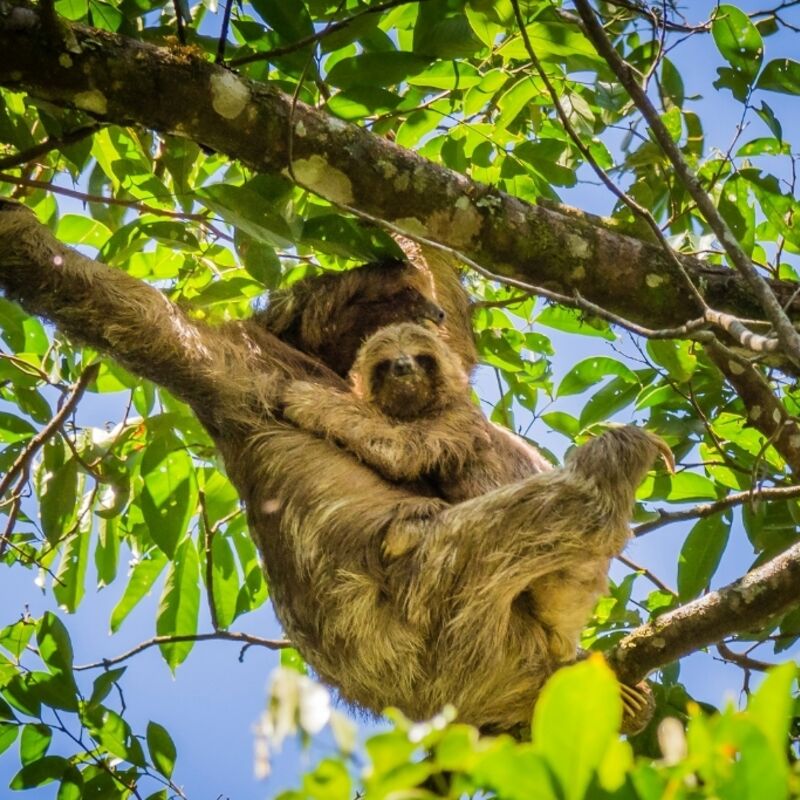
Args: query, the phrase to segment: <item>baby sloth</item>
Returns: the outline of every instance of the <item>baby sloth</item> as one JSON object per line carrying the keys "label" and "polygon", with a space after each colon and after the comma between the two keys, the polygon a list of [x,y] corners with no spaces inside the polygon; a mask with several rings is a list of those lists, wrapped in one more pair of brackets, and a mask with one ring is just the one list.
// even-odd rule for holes
{"label": "baby sloth", "polygon": [[[470,398],[468,376],[442,339],[430,330],[410,322],[383,327],[363,343],[350,374],[354,392],[344,393],[325,386],[299,381],[291,383],[283,396],[285,416],[300,427],[337,442],[388,479],[399,482],[427,480],[441,497],[453,503],[476,497],[494,489],[553,468],[533,446],[502,428],[489,422]],[[402,543],[387,541],[390,552]]]}

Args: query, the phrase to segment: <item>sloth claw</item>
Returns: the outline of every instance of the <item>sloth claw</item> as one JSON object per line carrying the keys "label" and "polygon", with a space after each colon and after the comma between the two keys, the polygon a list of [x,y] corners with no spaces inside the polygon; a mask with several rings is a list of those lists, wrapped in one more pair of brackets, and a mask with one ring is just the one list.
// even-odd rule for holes
{"label": "sloth claw", "polygon": [[652,719],[655,708],[655,703],[652,690],[646,681],[642,681],[634,686],[620,684],[620,688],[623,706],[622,734],[631,735],[641,732]]}

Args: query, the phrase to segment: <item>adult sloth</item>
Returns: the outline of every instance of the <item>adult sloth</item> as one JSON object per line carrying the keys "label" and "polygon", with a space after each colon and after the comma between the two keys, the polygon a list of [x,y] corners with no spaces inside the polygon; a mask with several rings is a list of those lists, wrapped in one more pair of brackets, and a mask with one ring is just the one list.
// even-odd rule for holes
{"label": "adult sloth", "polygon": [[[446,702],[455,703],[463,719],[491,730],[506,730],[527,722],[541,684],[558,663],[547,659],[548,642],[518,598],[532,579],[580,568],[588,553],[609,557],[624,544],[634,490],[658,453],[652,438],[632,427],[611,431],[578,450],[569,465],[454,506],[388,482],[335,445],[284,422],[274,414],[276,393],[288,376],[345,388],[342,378],[253,322],[212,329],[193,320],[150,286],[61,246],[24,208],[4,201],[0,205],[0,234],[7,246],[0,261],[0,287],[30,311],[52,320],[64,333],[107,352],[134,372],[158,382],[191,405],[217,443],[232,479],[247,506],[251,532],[263,554],[275,609],[289,636],[314,669],[349,701],[377,711],[394,704],[416,718],[431,715]],[[399,558],[384,560],[381,547],[388,536],[419,537],[421,544]]]}

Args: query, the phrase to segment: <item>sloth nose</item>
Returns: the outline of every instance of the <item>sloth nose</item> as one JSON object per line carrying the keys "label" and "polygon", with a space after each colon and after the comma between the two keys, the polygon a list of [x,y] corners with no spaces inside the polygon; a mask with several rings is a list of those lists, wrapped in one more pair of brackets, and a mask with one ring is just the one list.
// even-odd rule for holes
{"label": "sloth nose", "polygon": [[412,357],[404,354],[393,360],[391,370],[393,375],[398,377],[407,375],[412,373],[414,368],[414,361]]}
{"label": "sloth nose", "polygon": [[444,323],[446,316],[446,312],[436,304],[432,303],[428,303],[420,318],[420,321],[429,321],[440,327]]}

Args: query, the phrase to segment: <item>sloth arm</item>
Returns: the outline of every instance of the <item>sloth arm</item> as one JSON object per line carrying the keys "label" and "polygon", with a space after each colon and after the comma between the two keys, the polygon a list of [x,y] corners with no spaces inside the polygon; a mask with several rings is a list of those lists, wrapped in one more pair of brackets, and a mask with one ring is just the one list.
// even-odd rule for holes
{"label": "sloth arm", "polygon": [[467,414],[457,413],[457,418],[448,427],[458,434],[449,434],[447,430],[439,430],[435,420],[418,420],[394,423],[355,395],[306,381],[292,381],[283,393],[283,413],[294,425],[340,444],[385,477],[394,481],[413,481],[425,476],[456,470],[465,462],[472,451],[472,439],[464,435]]}

